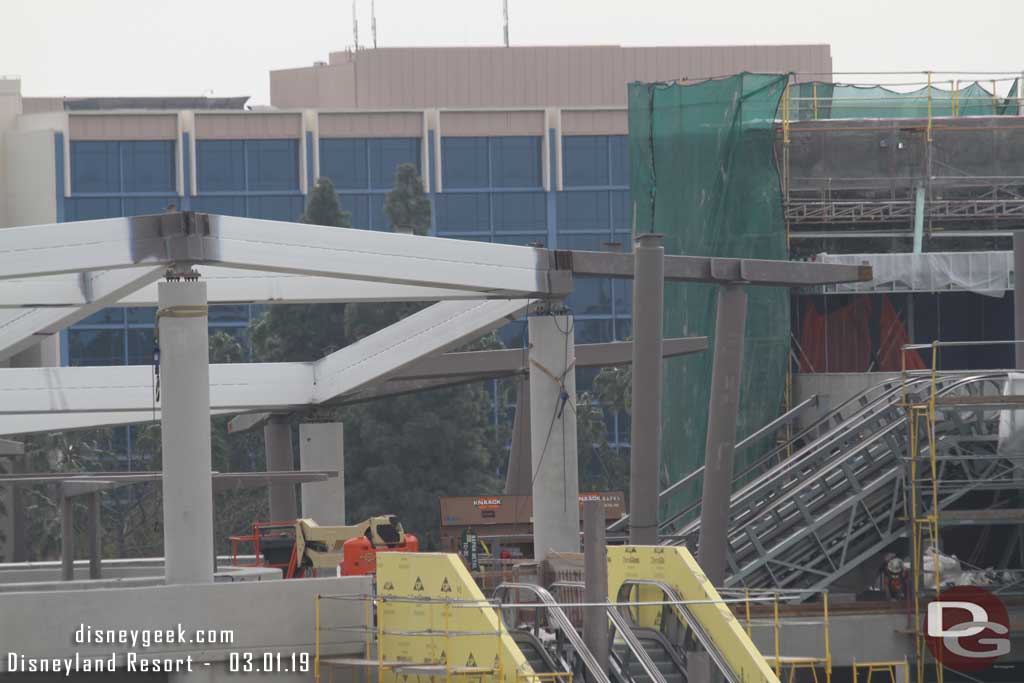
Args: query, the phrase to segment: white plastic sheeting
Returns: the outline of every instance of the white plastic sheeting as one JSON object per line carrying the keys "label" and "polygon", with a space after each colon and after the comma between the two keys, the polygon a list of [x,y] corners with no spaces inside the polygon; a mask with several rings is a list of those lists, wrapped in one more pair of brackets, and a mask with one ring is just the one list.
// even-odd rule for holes
{"label": "white plastic sheeting", "polygon": [[856,265],[867,263],[873,267],[873,279],[869,281],[827,285],[817,291],[832,293],[910,291],[925,292],[968,291],[999,298],[1013,288],[1012,265],[1012,252],[943,252],[916,254],[908,253],[873,254],[819,254],[814,259],[821,263]]}
{"label": "white plastic sheeting", "polygon": [[[997,452],[1001,455],[1006,456],[1024,453],[1024,409],[1018,410],[1001,410],[999,417],[998,441]],[[1024,373],[1009,373],[1003,389],[1003,396],[1024,395]],[[1024,471],[1019,476],[1024,479]]]}

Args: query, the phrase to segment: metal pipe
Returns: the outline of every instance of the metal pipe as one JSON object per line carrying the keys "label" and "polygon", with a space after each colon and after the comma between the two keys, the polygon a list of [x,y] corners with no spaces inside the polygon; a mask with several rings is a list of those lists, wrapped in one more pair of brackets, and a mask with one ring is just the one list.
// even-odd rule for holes
{"label": "metal pipe", "polygon": [[662,437],[662,368],[664,273],[664,250],[660,233],[637,234],[634,253],[632,390],[632,439],[630,461],[630,543],[634,545],[656,545],[657,539],[660,482],[659,478]]}
{"label": "metal pipe", "polygon": [[721,586],[725,578],[728,528],[743,352],[747,303],[747,294],[741,285],[723,285],[718,292],[715,344],[705,457],[698,561],[712,585]]}
{"label": "metal pipe", "polygon": [[605,535],[605,514],[603,501],[592,500],[584,503],[583,510],[584,534],[584,602],[595,606],[583,607],[583,619],[584,641],[593,655],[601,671],[608,672],[609,663],[608,616],[604,604],[608,599],[608,570],[607,547]]}

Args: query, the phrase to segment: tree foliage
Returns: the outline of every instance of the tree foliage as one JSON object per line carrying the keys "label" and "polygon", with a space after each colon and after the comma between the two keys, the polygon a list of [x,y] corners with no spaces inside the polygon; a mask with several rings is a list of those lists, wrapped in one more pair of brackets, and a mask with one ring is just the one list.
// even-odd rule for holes
{"label": "tree foliage", "polygon": [[411,232],[420,235],[426,234],[431,225],[431,206],[424,192],[422,180],[418,174],[414,165],[406,163],[399,166],[396,172],[395,185],[387,196],[384,209],[395,231]]}
{"label": "tree foliage", "polygon": [[334,185],[329,178],[322,177],[317,179],[313,187],[309,193],[306,208],[300,219],[304,223],[316,225],[338,227],[351,227],[351,213],[342,210]]}

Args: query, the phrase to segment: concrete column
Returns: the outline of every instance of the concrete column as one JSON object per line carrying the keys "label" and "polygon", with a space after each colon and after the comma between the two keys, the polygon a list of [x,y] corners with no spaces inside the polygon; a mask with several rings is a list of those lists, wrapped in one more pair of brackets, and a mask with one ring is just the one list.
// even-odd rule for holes
{"label": "concrete column", "polygon": [[632,413],[630,469],[630,521],[629,543],[635,545],[654,545],[658,543],[659,478],[662,437],[662,396],[663,374],[662,344],[663,338],[664,252],[661,244],[662,236],[654,233],[637,235],[634,251],[632,374]]}
{"label": "concrete column", "polygon": [[74,579],[75,539],[74,534],[74,509],[73,498],[67,497],[61,491],[61,581],[70,581]]}
{"label": "concrete column", "polygon": [[101,579],[102,547],[101,504],[101,493],[98,491],[88,495],[88,527],[89,561],[89,579]]}
{"label": "concrete column", "polygon": [[721,285],[718,291],[714,354],[705,456],[698,561],[707,577],[714,586],[721,586],[725,577],[728,523],[743,353],[747,302],[747,295],[742,285]]}
{"label": "concrete column", "polygon": [[[604,505],[602,501],[588,501],[583,505],[584,537],[584,602],[590,604],[607,602],[608,597],[607,553]],[[602,671],[608,672],[609,654],[608,619],[605,607],[584,607],[584,641],[598,663]]]}
{"label": "concrete column", "polygon": [[[286,416],[272,416],[264,425],[264,435],[267,471],[294,471],[294,457],[291,426]],[[269,509],[270,521],[281,522],[295,520],[298,515],[298,508],[295,483],[289,482],[272,482],[269,486]]]}
{"label": "concrete column", "polygon": [[345,486],[342,423],[310,423],[299,425],[301,470],[338,470],[338,479],[330,478],[323,482],[305,483],[301,485],[302,499],[302,517],[312,519],[322,525],[345,525]]}
{"label": "concrete column", "polygon": [[514,419],[508,468],[504,492],[508,495],[531,495],[531,470],[530,439],[530,417],[529,384],[525,378],[521,378],[517,383],[516,405]]}
{"label": "concrete column", "polygon": [[[1024,231],[1016,231],[1013,237],[1014,294],[1014,317],[1015,339],[1024,341]],[[1024,371],[1024,344],[1016,344],[1015,349],[1015,357],[1016,369]]]}
{"label": "concrete column", "polygon": [[211,462],[207,291],[205,282],[162,282],[158,284],[162,436],[165,577],[167,584],[209,583],[214,580],[211,559],[214,555]]}
{"label": "concrete column", "polygon": [[551,552],[579,552],[579,525],[577,435],[575,413],[575,355],[572,318],[565,315],[537,315],[529,318],[529,372],[534,552],[536,560],[542,560]]}

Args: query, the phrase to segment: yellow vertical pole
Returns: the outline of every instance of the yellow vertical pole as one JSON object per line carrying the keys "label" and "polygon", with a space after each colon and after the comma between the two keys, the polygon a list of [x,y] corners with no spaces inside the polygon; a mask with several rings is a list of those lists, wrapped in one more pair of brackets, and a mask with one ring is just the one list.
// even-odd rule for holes
{"label": "yellow vertical pole", "polygon": [[928,71],[927,74],[927,142],[932,143],[932,109],[933,105],[932,88],[932,72]]}
{"label": "yellow vertical pole", "polygon": [[775,592],[773,601],[774,623],[774,642],[775,670],[776,676],[781,676],[780,636],[780,628],[779,611],[778,594]]}
{"label": "yellow vertical pole", "polygon": [[832,667],[830,644],[829,615],[829,594],[826,589],[823,594],[824,635],[825,653],[825,670],[827,683],[831,683]]}
{"label": "yellow vertical pole", "polygon": [[444,602],[445,651],[446,655],[445,660],[445,679],[446,683],[451,683],[451,668],[450,663],[452,656],[450,637],[450,605],[447,599]]}
{"label": "yellow vertical pole", "polygon": [[920,586],[921,568],[923,560],[919,539],[919,522],[917,512],[917,489],[916,485],[917,467],[918,435],[917,423],[919,410],[916,406],[910,406],[908,414],[910,427],[909,444],[910,454],[910,506],[912,535],[912,560],[914,595],[915,650],[917,665],[917,683],[923,683],[924,666],[923,657],[922,637],[920,631]]}
{"label": "yellow vertical pole", "polygon": [[991,83],[992,87],[992,101],[993,115],[998,115],[998,101],[996,89],[997,86],[994,78]]}
{"label": "yellow vertical pole", "polygon": [[314,670],[314,675],[315,683],[320,683],[320,625],[321,621],[320,608],[320,594],[315,595],[315,647]]}
{"label": "yellow vertical pole", "polygon": [[952,100],[952,115],[955,117],[959,116],[959,90],[958,79],[954,79],[953,83]]}
{"label": "yellow vertical pole", "polygon": [[749,589],[744,587],[745,601],[746,631],[749,638],[751,635],[751,620],[750,597]]}
{"label": "yellow vertical pole", "polygon": [[374,599],[374,604],[376,608],[377,632],[378,668],[378,683],[383,683],[384,661],[383,638],[384,633],[383,622],[383,616],[384,612],[383,608],[384,598]]}
{"label": "yellow vertical pole", "polygon": [[814,120],[818,120],[818,111],[817,88],[817,83],[816,81],[812,83],[813,111],[813,116]]}

